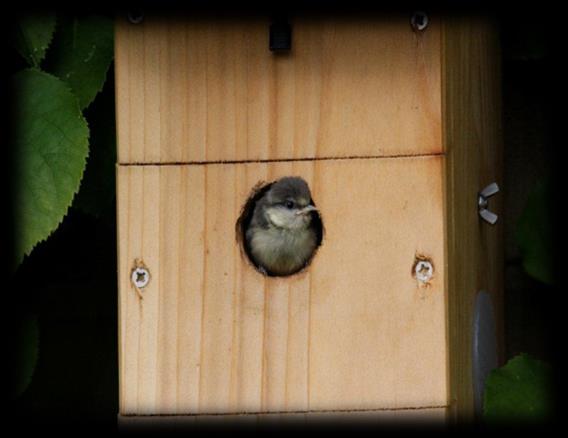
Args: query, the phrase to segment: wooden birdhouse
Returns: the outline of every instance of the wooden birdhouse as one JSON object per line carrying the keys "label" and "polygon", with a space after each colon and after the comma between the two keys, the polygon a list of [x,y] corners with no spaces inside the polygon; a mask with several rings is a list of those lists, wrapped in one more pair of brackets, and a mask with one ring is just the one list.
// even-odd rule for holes
{"label": "wooden birdhouse", "polygon": [[[488,199],[501,181],[500,92],[498,37],[494,23],[486,18],[418,14],[291,15],[282,20],[262,15],[217,17],[212,15],[157,16],[147,15],[116,19],[116,85],[118,144],[117,187],[119,270],[119,405],[121,419],[174,418],[198,419],[239,414],[239,418],[322,418],[337,416],[376,418],[472,419],[479,386],[479,349],[499,351],[502,276],[501,227],[492,212],[500,212],[500,195]],[[311,260],[301,271],[288,276],[263,275],[246,254],[237,224],[253,191],[284,176],[299,176],[307,182],[321,218],[323,238]],[[479,294],[489,298],[478,307]]]}

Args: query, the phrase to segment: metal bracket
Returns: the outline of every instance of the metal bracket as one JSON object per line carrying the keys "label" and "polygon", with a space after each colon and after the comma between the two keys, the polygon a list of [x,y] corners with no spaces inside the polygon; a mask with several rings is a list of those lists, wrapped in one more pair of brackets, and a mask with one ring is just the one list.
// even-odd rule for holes
{"label": "metal bracket", "polygon": [[486,379],[490,372],[498,366],[496,327],[495,318],[491,296],[487,291],[479,291],[476,295],[473,319],[472,350],[472,362],[474,398],[474,404],[477,413],[481,414],[483,406],[483,398]]}
{"label": "metal bracket", "polygon": [[493,182],[484,188],[478,195],[478,211],[481,218],[492,225],[496,223],[498,219],[498,215],[494,213],[488,209],[488,199],[493,196],[499,192],[499,188],[497,183]]}
{"label": "metal bracket", "polygon": [[291,27],[287,20],[283,18],[279,18],[274,20],[270,26],[269,31],[269,47],[270,51],[277,52],[285,52],[291,50],[292,38],[292,32]]}

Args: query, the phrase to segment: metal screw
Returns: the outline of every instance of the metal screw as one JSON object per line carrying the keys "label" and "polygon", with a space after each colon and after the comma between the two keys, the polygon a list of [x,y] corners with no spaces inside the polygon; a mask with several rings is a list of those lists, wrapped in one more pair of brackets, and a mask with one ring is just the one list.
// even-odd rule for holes
{"label": "metal screw", "polygon": [[143,288],[149,283],[150,277],[150,273],[146,268],[142,267],[137,267],[132,270],[131,279],[132,283],[139,289]]}
{"label": "metal screw", "polygon": [[485,187],[478,195],[478,212],[481,218],[487,222],[493,225],[497,222],[499,216],[488,209],[488,199],[498,193],[499,189],[498,185],[494,182]]}
{"label": "metal screw", "polygon": [[421,31],[425,30],[429,23],[429,19],[426,13],[419,11],[417,11],[411,16],[410,23],[414,31]]}
{"label": "metal screw", "polygon": [[128,11],[127,16],[130,23],[134,24],[138,24],[142,22],[144,18],[144,14],[142,10],[138,9],[134,9],[136,10],[132,10]]}
{"label": "metal screw", "polygon": [[415,275],[417,280],[423,283],[427,283],[432,277],[433,273],[433,266],[429,261],[425,260],[421,260],[416,263],[415,268]]}

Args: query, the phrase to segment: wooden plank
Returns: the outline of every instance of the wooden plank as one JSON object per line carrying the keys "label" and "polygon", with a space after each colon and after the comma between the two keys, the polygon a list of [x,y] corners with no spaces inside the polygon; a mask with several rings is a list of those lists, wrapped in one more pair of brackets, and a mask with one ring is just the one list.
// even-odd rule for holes
{"label": "wooden plank", "polygon": [[149,13],[141,24],[135,25],[121,19],[117,20],[115,41],[118,141],[118,163],[178,163],[216,161],[266,160],[323,157],[395,156],[440,153],[442,146],[441,117],[441,94],[440,23],[434,16],[425,32],[413,33],[407,15],[383,17],[359,16],[336,18],[298,17],[293,20],[293,51],[288,55],[275,55],[268,50],[268,18],[240,18],[236,20],[190,16],[183,19],[153,17]]}
{"label": "wooden plank", "polygon": [[[123,415],[264,412],[291,412],[439,407],[447,405],[444,224],[442,177],[443,156],[388,159],[358,159],[226,164],[118,166],[119,279],[120,301],[120,411]],[[308,270],[288,278],[266,278],[254,270],[239,249],[235,234],[235,222],[252,187],[259,181],[270,181],[285,175],[302,175],[310,185],[326,226],[325,240]],[[153,277],[140,298],[129,282],[130,271],[136,258],[143,259]],[[411,273],[417,253],[431,257],[435,273],[428,286],[420,285]]]}
{"label": "wooden plank", "polygon": [[353,411],[341,411],[290,413],[249,414],[215,415],[183,415],[173,416],[169,415],[155,416],[125,416],[119,415],[118,420],[119,429],[125,431],[132,431],[142,427],[146,431],[154,427],[162,428],[186,426],[217,425],[253,425],[288,424],[292,425],[337,424],[387,425],[403,421],[405,426],[412,424],[421,425],[444,424],[447,420],[447,410],[444,406],[435,408],[387,410]]}
{"label": "wooden plank", "polygon": [[[503,232],[501,222],[494,227],[479,219],[476,208],[478,192],[491,182],[497,182],[502,188],[502,171],[501,105],[498,30],[496,24],[486,17],[454,16],[444,20],[443,32],[444,148],[447,154],[445,165],[445,196],[447,255],[449,379],[449,398],[452,402],[452,414],[455,419],[469,420],[474,416],[472,370],[472,325],[474,300],[478,291],[485,290],[492,295],[496,317],[499,352],[502,362],[503,356],[503,310],[502,301],[503,279]],[[491,210],[502,214],[502,195],[491,198]]]}

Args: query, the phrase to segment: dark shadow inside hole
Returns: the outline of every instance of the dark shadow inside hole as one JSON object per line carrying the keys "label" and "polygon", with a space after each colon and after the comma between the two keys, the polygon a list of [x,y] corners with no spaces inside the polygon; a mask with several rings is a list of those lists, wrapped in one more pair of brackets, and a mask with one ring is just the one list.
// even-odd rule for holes
{"label": "dark shadow inside hole", "polygon": [[[271,277],[284,277],[293,275],[302,271],[310,264],[322,243],[324,231],[324,227],[319,211],[310,211],[312,225],[313,225],[316,235],[316,246],[312,253],[303,266],[296,270],[285,275],[272,272],[255,261],[246,238],[246,232],[252,220],[256,204],[266,193],[271,187],[274,182],[268,183],[260,182],[253,187],[247,200],[243,206],[236,224],[236,237],[240,247],[249,262],[253,265],[256,270],[264,275]],[[312,197],[309,203],[317,207]]]}

